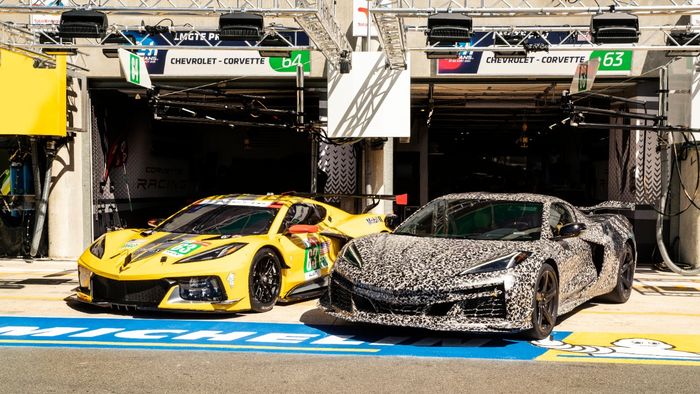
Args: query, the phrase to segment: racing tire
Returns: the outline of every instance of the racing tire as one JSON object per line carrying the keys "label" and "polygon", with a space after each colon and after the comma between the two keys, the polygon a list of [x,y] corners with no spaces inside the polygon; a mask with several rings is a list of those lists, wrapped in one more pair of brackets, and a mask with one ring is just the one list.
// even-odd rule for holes
{"label": "racing tire", "polygon": [[632,289],[634,277],[634,272],[636,267],[636,263],[633,250],[631,245],[627,242],[620,259],[620,264],[617,277],[617,281],[614,289],[610,292],[600,297],[600,300],[611,303],[625,303],[630,297]]}
{"label": "racing tire", "polygon": [[544,263],[537,276],[533,293],[533,311],[531,321],[533,327],[523,333],[526,338],[537,340],[547,338],[551,333],[556,324],[558,308],[559,292],[559,286],[556,272],[550,264]]}
{"label": "racing tire", "polygon": [[281,287],[281,263],[276,253],[269,249],[265,248],[257,252],[253,258],[249,272],[249,293],[251,310],[255,312],[265,312],[271,310],[278,300]]}

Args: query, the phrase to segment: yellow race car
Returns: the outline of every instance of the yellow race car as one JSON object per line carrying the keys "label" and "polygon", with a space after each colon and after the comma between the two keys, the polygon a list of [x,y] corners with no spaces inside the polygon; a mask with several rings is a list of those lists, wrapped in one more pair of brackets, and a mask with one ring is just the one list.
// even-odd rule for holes
{"label": "yellow race car", "polygon": [[76,290],[76,299],[90,304],[128,310],[143,309],[219,312],[268,311],[279,301],[293,301],[317,296],[325,290],[331,268],[341,247],[350,239],[369,234],[389,231],[385,216],[373,214],[352,214],[315,200],[296,196],[274,195],[221,195],[200,200],[186,207],[150,229],[126,229],[106,233],[97,239],[78,259],[79,286]]}

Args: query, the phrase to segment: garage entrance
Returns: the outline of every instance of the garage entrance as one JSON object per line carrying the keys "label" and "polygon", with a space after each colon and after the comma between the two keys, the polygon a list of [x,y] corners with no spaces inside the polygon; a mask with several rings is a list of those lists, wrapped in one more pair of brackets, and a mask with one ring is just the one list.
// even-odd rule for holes
{"label": "garage entrance", "polygon": [[[413,86],[413,112],[417,123],[423,123],[427,139],[429,200],[448,193],[468,191],[525,192],[556,195],[578,205],[594,204],[609,198],[608,175],[610,160],[610,129],[580,129],[561,122],[569,116],[562,108],[562,92],[569,88],[570,81],[554,81],[532,82],[498,80],[494,82],[465,84],[461,83],[417,84]],[[623,83],[614,79],[595,84],[597,90],[604,90],[608,95],[634,96],[638,81]],[[610,100],[587,98],[578,103],[608,109],[618,105]],[[397,184],[408,183],[404,173],[396,172]],[[610,123],[609,115],[602,123]]]}
{"label": "garage entrance", "polygon": [[[94,229],[96,236],[113,227],[144,227],[149,219],[166,217],[187,204],[208,195],[235,193],[277,193],[294,190],[308,190],[310,183],[311,140],[308,135],[286,127],[295,121],[288,111],[295,111],[296,89],[293,81],[259,82],[252,88],[245,85],[217,85],[215,89],[199,90],[191,88],[206,82],[178,81],[176,86],[160,92],[161,101],[156,104],[137,90],[105,81],[93,81],[90,90],[94,112],[92,133]],[[318,98],[311,93],[306,95],[308,116],[318,117]]]}
{"label": "garage entrance", "polygon": [[[396,192],[408,192],[411,206],[417,207],[434,198],[450,193],[477,191],[512,193],[518,192],[535,193],[557,196],[577,206],[589,206],[608,200],[617,200],[637,204],[637,214],[629,212],[629,217],[640,231],[638,239],[643,252],[651,254],[655,244],[653,236],[653,214],[640,221],[638,213],[657,199],[660,192],[659,159],[656,134],[624,129],[572,127],[566,119],[571,115],[562,108],[562,94],[571,84],[571,80],[521,80],[495,79],[487,82],[448,81],[417,83],[412,86],[412,113],[414,117],[414,132],[409,144],[396,144],[394,180]],[[612,96],[648,100],[647,109],[655,113],[657,106],[655,94],[659,81],[638,79],[631,81],[614,78],[596,80],[596,91]],[[595,96],[583,98],[578,96],[576,105],[608,110],[643,111],[641,107],[633,108],[620,100]],[[617,119],[613,116],[589,114],[584,121],[588,123],[613,124],[629,124],[630,120]],[[427,193],[420,194],[419,183],[427,187]]]}

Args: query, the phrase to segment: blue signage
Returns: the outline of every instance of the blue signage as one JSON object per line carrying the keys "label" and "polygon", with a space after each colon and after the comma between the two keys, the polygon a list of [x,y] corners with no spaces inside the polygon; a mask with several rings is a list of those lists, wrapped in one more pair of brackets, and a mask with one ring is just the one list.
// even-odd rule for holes
{"label": "blue signage", "polygon": [[[386,327],[314,326],[302,324],[291,324],[179,320],[120,319],[52,318],[0,316],[0,346],[157,349],[318,354],[365,356],[392,356],[532,360],[545,353],[547,349],[537,347],[526,341],[509,338],[437,333]],[[553,339],[562,340],[571,333],[556,332]]]}

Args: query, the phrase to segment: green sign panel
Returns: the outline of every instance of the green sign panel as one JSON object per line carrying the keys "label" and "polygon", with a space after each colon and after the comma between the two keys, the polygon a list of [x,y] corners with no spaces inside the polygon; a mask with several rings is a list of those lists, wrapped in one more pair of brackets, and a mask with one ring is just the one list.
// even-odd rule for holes
{"label": "green sign panel", "polygon": [[602,50],[592,51],[590,59],[599,58],[600,62],[599,71],[632,71],[632,64],[633,52],[621,50],[617,51]]}
{"label": "green sign panel", "polygon": [[135,54],[131,53],[129,60],[130,65],[129,70],[130,70],[129,75],[129,82],[136,84],[140,84],[140,64],[139,57]]}
{"label": "green sign panel", "polygon": [[301,65],[304,72],[311,72],[310,57],[310,51],[306,50],[301,51],[292,51],[289,58],[276,57],[270,58],[269,63],[270,67],[275,71],[284,73],[291,72],[296,72],[297,66]]}

